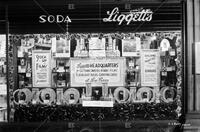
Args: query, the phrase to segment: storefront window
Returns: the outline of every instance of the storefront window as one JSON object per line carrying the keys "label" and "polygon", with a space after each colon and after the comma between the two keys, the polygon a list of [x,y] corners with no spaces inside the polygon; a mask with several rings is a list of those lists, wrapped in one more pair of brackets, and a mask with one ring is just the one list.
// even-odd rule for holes
{"label": "storefront window", "polygon": [[17,63],[17,75],[16,86],[13,93],[14,113],[14,121],[42,121],[46,119],[53,121],[77,121],[118,120],[129,121],[137,119],[148,120],[168,120],[173,119],[177,120],[181,115],[181,69],[181,31],[167,32],[158,32],[117,33],[61,34],[39,34],[17,35],[11,35],[10,40],[15,48],[17,55],[16,59]]}
{"label": "storefront window", "polygon": [[0,35],[0,122],[4,122],[7,121],[7,91],[6,76],[6,35]]}

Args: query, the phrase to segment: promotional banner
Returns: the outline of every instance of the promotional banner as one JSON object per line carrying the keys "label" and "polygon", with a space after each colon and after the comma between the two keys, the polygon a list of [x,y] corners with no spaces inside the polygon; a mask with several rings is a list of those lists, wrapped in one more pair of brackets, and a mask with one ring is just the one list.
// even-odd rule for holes
{"label": "promotional banner", "polygon": [[32,73],[33,77],[33,87],[51,87],[51,52],[47,50],[42,51],[38,50],[34,50],[36,51],[33,51],[32,60],[32,70],[33,68],[32,72],[34,73]]}
{"label": "promotional banner", "polygon": [[73,87],[77,87],[86,86],[86,83],[91,83],[92,86],[102,86],[102,83],[107,82],[108,84],[108,86],[124,86],[125,80],[125,67],[126,67],[124,58],[119,58],[105,59],[107,58],[101,59],[76,59],[72,58],[71,61],[71,67],[70,65],[71,71],[71,86]]}
{"label": "promotional banner", "polygon": [[157,50],[152,49],[154,50],[149,49],[151,50],[142,50],[141,53],[141,85],[144,86],[159,86],[160,84],[160,59],[159,50],[155,49]]}

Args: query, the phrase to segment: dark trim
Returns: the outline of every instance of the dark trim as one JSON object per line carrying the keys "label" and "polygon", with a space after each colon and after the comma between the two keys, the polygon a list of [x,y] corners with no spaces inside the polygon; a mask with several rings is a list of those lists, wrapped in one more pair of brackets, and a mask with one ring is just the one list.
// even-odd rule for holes
{"label": "dark trim", "polygon": [[186,19],[187,21],[186,17],[187,19],[186,12],[186,2],[183,0],[182,0],[181,5],[182,3],[182,17],[181,15],[182,19],[181,18],[182,22],[182,45],[183,43],[182,48],[182,67],[183,65],[182,70],[182,99],[181,97],[183,106],[182,108],[183,110],[182,109],[183,119],[182,118],[181,123],[185,123],[185,116],[187,109],[187,88],[186,90],[187,82],[187,68],[185,64],[186,64],[186,57],[187,59],[186,55],[187,56],[186,52],[187,54],[186,49],[187,49],[186,46]]}
{"label": "dark trim", "polygon": [[9,63],[8,65],[9,59],[8,61],[9,56],[8,58],[9,54],[9,50],[8,46],[9,36],[8,37],[9,33],[9,28],[8,13],[8,6],[5,7],[5,12],[6,26],[5,25],[6,31],[6,62],[7,66],[6,70],[7,74],[6,72],[7,78],[6,76],[7,80],[7,119],[9,123],[10,121],[9,117],[10,119],[10,97],[9,94],[10,96],[9,91],[9,82],[8,84],[9,80],[9,65],[8,67]]}

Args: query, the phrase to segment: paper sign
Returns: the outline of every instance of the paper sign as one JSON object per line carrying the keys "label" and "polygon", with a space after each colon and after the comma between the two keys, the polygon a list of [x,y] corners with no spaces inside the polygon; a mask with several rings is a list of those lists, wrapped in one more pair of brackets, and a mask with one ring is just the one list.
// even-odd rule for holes
{"label": "paper sign", "polygon": [[84,99],[82,103],[83,107],[113,107],[113,101],[86,101]]}
{"label": "paper sign", "polygon": [[70,65],[71,70],[70,75],[71,73],[71,86],[74,87],[86,86],[87,81],[88,82],[91,83],[92,86],[102,86],[102,82],[107,82],[108,84],[108,86],[124,86],[125,80],[125,67],[126,67],[124,58],[113,58],[107,59],[109,58],[99,59],[101,58],[95,59],[88,58],[86,59],[78,59],[72,58],[71,61]]}
{"label": "paper sign", "polygon": [[45,50],[41,51],[36,50],[34,51],[33,52],[32,61],[32,65],[33,71],[32,69],[33,74],[32,72],[33,78],[33,87],[51,87],[51,56],[50,51],[46,50],[45,52]]}
{"label": "paper sign", "polygon": [[160,62],[159,58],[160,58],[159,54],[159,50],[142,50],[141,53],[141,85],[144,86],[159,86],[160,84]]}

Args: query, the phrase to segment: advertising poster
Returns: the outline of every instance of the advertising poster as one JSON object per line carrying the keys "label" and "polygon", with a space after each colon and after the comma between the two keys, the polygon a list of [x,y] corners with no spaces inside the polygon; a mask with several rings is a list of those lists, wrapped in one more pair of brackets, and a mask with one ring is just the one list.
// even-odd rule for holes
{"label": "advertising poster", "polygon": [[90,82],[92,86],[102,86],[102,82],[107,82],[108,84],[108,86],[124,86],[125,80],[125,67],[126,67],[124,58],[117,58],[107,59],[103,58],[105,59],[71,59],[71,67],[70,65],[71,71],[71,86],[74,87],[86,86],[86,82]]}
{"label": "advertising poster", "polygon": [[156,50],[152,49],[154,50],[148,49],[150,50],[142,50],[141,53],[141,85],[144,86],[159,86],[160,84],[160,59],[159,50]]}
{"label": "advertising poster", "polygon": [[33,78],[33,87],[51,87],[51,52],[48,50],[39,51],[41,50],[35,50],[34,52],[33,50],[32,61],[32,65],[33,71],[32,69],[33,74],[32,72]]}
{"label": "advertising poster", "polygon": [[122,56],[139,56],[139,52],[141,48],[141,42],[140,38],[136,37],[133,39],[123,39],[122,42]]}
{"label": "advertising poster", "polygon": [[60,58],[70,57],[70,40],[68,40],[65,38],[59,37],[61,38],[53,38],[52,52],[55,54],[55,57],[62,57]]}

